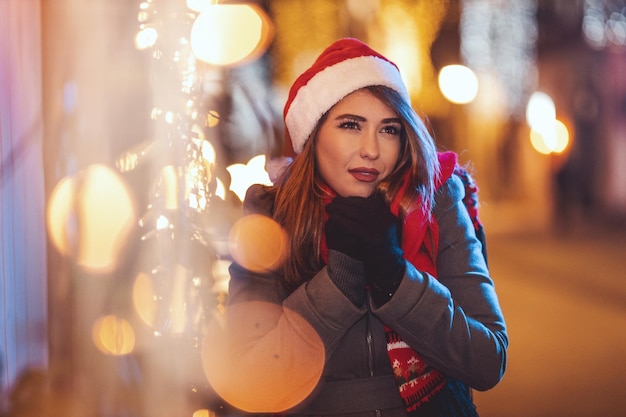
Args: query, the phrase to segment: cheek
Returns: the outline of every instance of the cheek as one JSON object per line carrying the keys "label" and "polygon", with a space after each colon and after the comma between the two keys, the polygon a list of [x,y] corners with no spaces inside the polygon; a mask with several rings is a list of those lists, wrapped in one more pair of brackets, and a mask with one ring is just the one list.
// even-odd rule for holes
{"label": "cheek", "polygon": [[400,157],[401,146],[400,141],[392,141],[385,143],[382,149],[382,154],[383,152],[386,167],[389,171],[393,170]]}
{"label": "cheek", "polygon": [[321,154],[317,164],[319,172],[319,174],[324,181],[330,184],[338,177],[342,165],[340,160],[337,155],[333,154]]}
{"label": "cheek", "polygon": [[317,143],[316,152],[315,150],[318,167],[320,168],[321,173],[328,175],[337,170],[344,165],[346,158],[346,150],[340,146],[341,142],[338,140],[327,140],[330,138],[324,138]]}

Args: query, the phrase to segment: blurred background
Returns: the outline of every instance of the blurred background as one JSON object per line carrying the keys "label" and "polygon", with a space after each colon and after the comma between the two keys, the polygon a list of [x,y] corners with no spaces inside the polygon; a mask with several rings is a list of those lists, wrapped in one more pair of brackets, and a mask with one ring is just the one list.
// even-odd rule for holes
{"label": "blurred background", "polygon": [[239,222],[242,197],[250,183],[271,183],[274,162],[283,152],[282,107],[290,84],[332,40],[349,35],[363,40],[398,64],[411,93],[414,107],[427,120],[439,147],[456,151],[471,166],[480,189],[481,216],[487,232],[489,261],[511,337],[508,370],[502,382],[491,391],[474,394],[482,417],[626,416],[626,105],[626,1],[620,0],[271,0],[261,1],[165,0],[0,0],[0,384],[0,415],[193,416],[233,415],[237,412],[214,393],[203,372],[203,357],[212,354],[205,327],[221,317],[227,295],[227,265],[239,255],[232,235],[263,236],[268,250],[281,245],[262,224],[247,234]]}

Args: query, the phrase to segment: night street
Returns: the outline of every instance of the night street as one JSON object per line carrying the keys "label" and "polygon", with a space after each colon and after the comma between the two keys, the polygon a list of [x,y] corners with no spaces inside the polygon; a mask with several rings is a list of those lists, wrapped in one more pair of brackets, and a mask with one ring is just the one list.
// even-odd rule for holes
{"label": "night street", "polygon": [[481,417],[613,417],[626,416],[626,296],[626,232],[615,230],[604,234],[578,232],[561,235],[539,236],[490,236],[488,245],[490,265],[509,329],[510,343],[507,373],[501,383],[491,391],[474,394]]}

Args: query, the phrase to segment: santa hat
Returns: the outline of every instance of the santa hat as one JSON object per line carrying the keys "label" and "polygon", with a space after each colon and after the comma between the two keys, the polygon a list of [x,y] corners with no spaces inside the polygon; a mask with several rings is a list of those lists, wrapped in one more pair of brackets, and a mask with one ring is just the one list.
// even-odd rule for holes
{"label": "santa hat", "polygon": [[322,52],[313,65],[296,79],[290,90],[284,109],[284,119],[287,132],[287,139],[291,141],[293,150],[297,155],[301,152],[306,141],[322,116],[333,106],[346,96],[355,91],[364,87],[378,85],[386,86],[395,90],[406,100],[410,102],[409,95],[398,68],[395,64],[359,40],[352,38],[344,38],[335,42]]}

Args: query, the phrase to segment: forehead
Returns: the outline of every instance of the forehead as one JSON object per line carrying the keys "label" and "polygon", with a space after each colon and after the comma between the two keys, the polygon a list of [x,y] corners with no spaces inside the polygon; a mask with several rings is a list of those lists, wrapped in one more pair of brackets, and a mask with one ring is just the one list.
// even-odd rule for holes
{"label": "forehead", "polygon": [[329,113],[334,113],[334,114],[351,109],[356,109],[360,111],[368,112],[379,114],[384,113],[385,117],[389,117],[398,114],[391,107],[367,89],[362,89],[351,93],[343,98],[336,104],[331,109]]}

